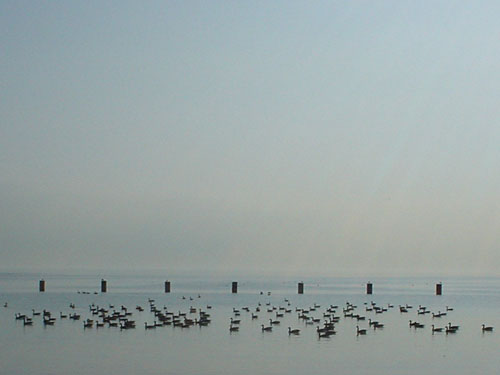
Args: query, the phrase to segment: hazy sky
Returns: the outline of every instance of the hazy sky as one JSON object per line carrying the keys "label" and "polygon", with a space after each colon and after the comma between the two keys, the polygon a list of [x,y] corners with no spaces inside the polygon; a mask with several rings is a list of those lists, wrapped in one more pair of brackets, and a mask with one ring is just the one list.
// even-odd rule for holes
{"label": "hazy sky", "polygon": [[165,269],[165,273],[204,269],[213,272],[277,273],[286,275],[459,274],[500,274],[500,2],[496,1],[171,1],[0,1],[0,269]]}

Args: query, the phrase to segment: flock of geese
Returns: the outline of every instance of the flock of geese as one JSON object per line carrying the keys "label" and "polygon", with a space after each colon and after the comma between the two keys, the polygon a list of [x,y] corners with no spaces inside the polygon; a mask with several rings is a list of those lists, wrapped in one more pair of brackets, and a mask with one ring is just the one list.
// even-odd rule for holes
{"label": "flock of geese", "polygon": [[[366,335],[369,329],[379,330],[384,328],[384,323],[372,319],[373,315],[380,315],[394,308],[394,305],[379,306],[374,302],[365,302],[363,307],[359,307],[347,301],[344,306],[332,305],[320,312],[321,305],[315,303],[307,308],[296,307],[292,310],[290,301],[285,298],[281,306],[272,306],[270,302],[263,304],[259,302],[257,306],[251,309],[247,306],[239,308],[233,308],[229,321],[229,333],[239,332],[243,314],[246,319],[256,320],[261,319],[269,324],[260,323],[261,332],[272,332],[274,327],[280,327],[283,318],[296,314],[299,321],[306,327],[313,326],[319,338],[328,338],[337,333],[336,328],[341,319],[353,319],[356,323],[356,336]],[[39,311],[32,309],[31,314],[15,313],[15,319],[22,322],[24,326],[32,326],[35,317],[40,317],[44,326],[52,326],[56,324],[57,318],[83,322],[83,329],[100,328],[107,326],[126,330],[136,328],[136,322],[133,316],[134,310],[138,312],[144,311],[143,307],[137,304],[133,310],[123,305],[116,307],[110,303],[106,308],[92,303],[88,308],[91,316],[82,320],[81,315],[75,311],[76,305],[72,302],[69,306],[72,312],[55,314],[47,310]],[[186,328],[197,326],[201,327],[208,326],[211,322],[211,317],[208,311],[213,307],[208,305],[204,308],[189,307],[188,311],[171,311],[165,306],[157,307],[154,299],[148,299],[149,311],[154,317],[152,322],[144,321],[144,329],[149,330],[167,326]],[[432,312],[424,306],[420,305],[415,309],[417,317],[428,315],[436,322],[441,318],[445,317],[454,309],[446,305],[444,311]],[[441,333],[454,334],[459,331],[460,327],[449,322],[445,325],[439,326],[432,324],[429,331],[433,334]],[[425,328],[425,324],[409,319],[409,327],[416,330]],[[399,314],[407,314],[414,308],[409,305],[399,305]],[[300,335],[301,329],[288,326],[288,335]],[[493,332],[493,327],[482,324],[481,332]],[[368,323],[367,328],[361,328],[359,324]],[[4,308],[8,308],[8,303],[4,303]],[[188,298],[193,302],[193,297]]]}
{"label": "flock of geese", "polygon": [[[307,308],[295,308],[299,320],[303,321],[306,327],[310,325],[316,326],[316,330],[319,338],[327,338],[336,334],[335,328],[341,318],[349,318],[359,322],[368,322],[368,327],[375,330],[384,328],[384,324],[371,318],[367,319],[365,315],[359,313],[359,307],[347,301],[345,305],[341,309],[342,313],[337,313],[340,309],[338,305],[329,305],[322,314],[322,318],[314,317],[312,314],[318,310],[321,306],[317,304]],[[285,299],[286,306],[272,306],[268,303],[266,303],[265,311],[260,303],[255,309],[255,313],[251,311],[251,319],[258,319],[258,313],[264,312],[270,314],[275,314],[276,319],[270,318],[267,326],[261,323],[261,328],[263,332],[269,332],[273,330],[273,326],[281,324],[279,318],[283,318],[285,314],[292,313],[289,300]],[[387,307],[378,306],[375,302],[365,303],[364,308],[365,314],[382,314],[395,307],[391,304],[387,304]],[[433,319],[445,317],[453,308],[446,306],[445,312],[432,312],[424,306],[420,305],[416,310],[417,315],[431,315]],[[454,334],[459,330],[460,326],[449,323],[442,327],[438,327],[434,324],[431,325],[431,334],[442,332],[448,334]],[[236,320],[231,316],[230,321],[229,331],[234,332],[239,330],[240,319]],[[416,329],[420,329],[425,328],[425,324],[413,320],[409,320],[409,327]],[[358,323],[356,326],[356,336],[366,335],[369,329],[365,328],[361,328]],[[406,315],[413,307],[410,305],[399,305],[399,312]],[[300,329],[288,327],[288,335],[300,335]],[[483,324],[481,328],[482,332],[492,332],[494,327]],[[240,309],[233,308],[233,314],[237,317],[241,315]],[[242,307],[242,311],[250,312],[249,307]]]}

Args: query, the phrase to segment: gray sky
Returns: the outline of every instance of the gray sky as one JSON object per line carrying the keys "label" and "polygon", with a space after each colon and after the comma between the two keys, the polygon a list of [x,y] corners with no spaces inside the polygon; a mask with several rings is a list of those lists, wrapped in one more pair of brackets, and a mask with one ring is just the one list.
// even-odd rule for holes
{"label": "gray sky", "polygon": [[286,275],[499,274],[500,182],[500,3],[496,1],[329,1],[325,2],[265,1],[238,2],[226,1],[61,1],[39,2],[0,1],[0,269],[165,269],[167,273],[187,271],[269,273]]}

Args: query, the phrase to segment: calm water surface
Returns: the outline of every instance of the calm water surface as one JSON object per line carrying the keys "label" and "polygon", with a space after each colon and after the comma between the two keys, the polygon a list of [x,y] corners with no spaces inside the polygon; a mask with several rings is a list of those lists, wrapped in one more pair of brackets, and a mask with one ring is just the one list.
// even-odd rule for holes
{"label": "calm water surface", "polygon": [[[435,279],[413,278],[374,278],[374,295],[364,295],[366,280],[358,278],[331,278],[305,279],[305,295],[297,295],[297,279],[253,280],[239,280],[239,294],[230,294],[231,280],[181,277],[172,280],[172,294],[162,294],[164,278],[157,276],[133,276],[117,275],[108,277],[108,294],[92,294],[99,290],[100,278],[95,276],[43,275],[48,285],[45,293],[37,293],[39,275],[28,274],[0,273],[0,374],[100,374],[109,373],[132,374],[353,374],[498,374],[500,370],[500,332],[482,333],[481,324],[485,323],[500,329],[500,278],[443,279],[443,296],[434,296]],[[79,312],[83,319],[92,318],[89,307],[92,303],[107,308],[112,304],[118,309],[122,304],[134,312],[133,318],[137,323],[137,329],[122,331],[117,328],[83,329],[83,321],[59,320],[59,312]],[[188,312],[190,307],[202,308],[211,314],[212,323],[207,327],[175,328],[169,326],[145,331],[144,322],[153,323],[154,315],[149,311],[148,298],[155,299],[156,306],[176,312]],[[295,312],[296,307],[307,308],[317,304],[322,306],[308,315],[320,318],[329,305],[338,305],[337,315],[341,315],[347,300],[358,306],[355,312],[366,317],[366,322],[342,317],[336,327],[337,334],[327,339],[319,339],[314,325],[306,325]],[[58,318],[54,327],[44,326],[40,317],[34,317],[34,325],[30,327],[14,319],[16,313],[31,315],[32,310],[50,310]],[[252,320],[249,312],[241,311],[240,332],[229,333],[229,322],[234,309],[248,306],[252,312],[260,302],[261,308],[258,319]],[[285,315],[272,332],[262,333],[261,324],[267,325],[276,314],[266,312],[268,302],[271,306],[292,308],[293,312]],[[460,325],[460,330],[454,335],[431,334],[431,324],[443,327],[449,322]],[[432,319],[431,315],[416,315],[417,305],[423,305],[433,312],[445,311],[447,306],[453,307],[446,317]],[[385,308],[389,303],[396,306],[381,315],[365,311],[371,301]],[[380,321],[386,327],[376,331],[368,327],[368,317]],[[418,330],[409,327],[409,319],[424,323],[426,328]],[[414,305],[407,315],[400,313],[397,305]],[[288,336],[288,326],[302,330],[300,336]],[[357,324],[368,331],[366,336],[356,336]],[[140,313],[134,309],[138,304],[146,310]],[[69,308],[70,302],[76,305],[75,311]],[[80,294],[76,291],[87,291],[91,294]]]}

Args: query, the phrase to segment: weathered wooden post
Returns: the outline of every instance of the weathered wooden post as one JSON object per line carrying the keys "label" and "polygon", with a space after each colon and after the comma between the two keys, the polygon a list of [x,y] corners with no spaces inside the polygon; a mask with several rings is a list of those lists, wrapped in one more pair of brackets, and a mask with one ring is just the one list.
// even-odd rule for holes
{"label": "weathered wooden post", "polygon": [[105,279],[101,279],[101,293],[106,293],[107,291],[107,281]]}
{"label": "weathered wooden post", "polygon": [[436,292],[435,292],[437,296],[441,296],[442,294],[442,283],[440,282],[441,283],[437,283],[436,286]]}
{"label": "weathered wooden post", "polygon": [[298,294],[303,294],[304,292],[304,284],[303,282],[299,282],[298,285]]}
{"label": "weathered wooden post", "polygon": [[370,295],[373,294],[373,284],[370,282],[368,282],[366,288],[366,294]]}
{"label": "weathered wooden post", "polygon": [[45,280],[41,279],[39,282],[39,292],[45,292]]}
{"label": "weathered wooden post", "polygon": [[171,285],[170,281],[166,280],[168,281],[165,281],[164,286],[165,293],[170,293],[171,289]]}
{"label": "weathered wooden post", "polygon": [[234,281],[232,283],[232,293],[235,294],[237,293],[238,287],[238,282]]}

